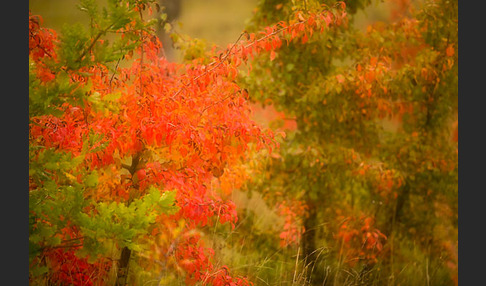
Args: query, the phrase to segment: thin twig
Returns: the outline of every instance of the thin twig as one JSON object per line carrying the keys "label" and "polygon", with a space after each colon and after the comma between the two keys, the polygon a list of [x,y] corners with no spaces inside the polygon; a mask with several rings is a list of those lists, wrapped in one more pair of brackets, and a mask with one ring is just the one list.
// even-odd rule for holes
{"label": "thin twig", "polygon": [[115,66],[113,74],[110,79],[109,84],[111,90],[111,88],[112,82],[116,73],[117,70],[120,62],[123,57],[120,57],[117,62]]}
{"label": "thin twig", "polygon": [[[230,55],[234,54],[233,50],[242,37],[244,35],[248,33],[245,31],[243,31],[238,38],[228,50],[224,56],[220,57],[218,61],[214,61],[208,64],[208,66],[214,66],[207,70],[198,76],[193,79],[193,81],[197,81],[200,78],[215,70],[216,69],[225,62]],[[259,39],[257,39],[250,43],[242,47],[242,48],[246,49],[254,45],[286,30],[295,26],[299,25],[308,21],[308,19],[297,22],[285,27],[280,28],[265,36]],[[179,89],[170,99],[174,99],[182,90],[186,88],[189,84],[183,84],[184,86]]]}
{"label": "thin twig", "polygon": [[[240,35],[237,40],[233,43],[232,47],[228,50],[224,56],[220,58],[219,63],[218,61],[214,61],[208,64],[208,66],[212,66],[216,64],[217,65],[211,68],[212,69],[207,70],[198,76],[193,79],[193,81],[197,81],[200,78],[213,71],[221,65],[228,57],[233,49],[237,44],[241,37],[247,33],[248,32],[244,31]],[[189,86],[190,83],[185,84],[183,83],[184,86],[179,89],[170,99],[174,99],[185,87]]]}
{"label": "thin twig", "polygon": [[85,55],[92,49],[100,37],[108,31],[114,24],[113,22],[112,24],[105,29],[99,32],[93,40],[89,47],[83,51],[81,55],[77,58],[75,62],[80,62]]}
{"label": "thin twig", "polygon": [[210,108],[211,108],[216,105],[224,101],[233,95],[234,94],[229,94],[231,95],[228,95],[222,99],[218,101],[217,101],[210,105],[206,107],[200,112],[200,116],[202,116],[204,112]]}

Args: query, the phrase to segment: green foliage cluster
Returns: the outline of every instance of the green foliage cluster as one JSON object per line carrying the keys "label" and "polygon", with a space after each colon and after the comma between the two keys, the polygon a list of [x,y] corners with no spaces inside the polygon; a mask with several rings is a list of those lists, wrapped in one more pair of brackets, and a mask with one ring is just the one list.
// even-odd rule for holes
{"label": "green foliage cluster", "polygon": [[[368,285],[415,285],[428,283],[432,285],[452,285],[457,282],[457,141],[452,140],[453,122],[457,120],[458,79],[457,70],[457,1],[406,1],[411,8],[403,18],[391,19],[388,23],[380,22],[364,31],[352,24],[357,12],[370,5],[372,1],[346,1],[349,23],[312,37],[308,43],[293,42],[279,50],[274,62],[262,57],[254,59],[252,75],[242,79],[248,87],[251,99],[263,105],[270,105],[296,121],[298,128],[287,132],[287,138],[282,141],[278,156],[261,157],[260,171],[247,186],[248,191],[263,193],[269,205],[289,199],[304,201],[309,206],[308,215],[304,220],[305,231],[300,244],[289,253],[267,256],[275,251],[271,243],[272,232],[253,234],[253,241],[269,239],[269,243],[255,244],[240,250],[251,265],[264,260],[272,270],[279,263],[283,271],[256,272],[249,265],[248,274],[274,285],[273,281],[281,281],[281,285],[348,285],[353,282]],[[346,254],[346,246],[338,236],[346,219],[372,217],[374,224],[387,238],[375,260]],[[334,5],[334,1],[261,1],[248,30],[256,30],[278,19],[286,19],[294,9],[319,10],[322,4]],[[386,198],[382,192],[380,179],[388,176],[393,183]],[[252,215],[242,223],[241,229],[253,233]],[[358,92],[359,88],[370,91],[370,97]],[[374,72],[372,79],[367,79],[366,71]],[[294,272],[301,273],[303,280],[298,280]],[[380,61],[386,68],[380,74]],[[406,107],[411,108],[405,112],[399,109]]]}
{"label": "green foliage cluster", "polygon": [[154,226],[156,217],[162,213],[169,214],[175,213],[178,209],[174,204],[175,198],[175,192],[166,192],[162,193],[152,186],[146,195],[139,199],[135,199],[128,207],[125,203],[114,202],[101,202],[95,205],[94,210],[90,213],[86,213],[80,212],[78,222],[85,236],[83,249],[78,253],[82,256],[89,254],[94,256],[108,253],[114,242],[121,247],[127,247],[135,251],[140,251],[142,246],[135,239],[143,235],[149,234]]}
{"label": "green foliage cluster", "polygon": [[[68,71],[75,71],[82,77],[89,67],[101,63],[107,66],[112,72],[116,69],[118,62],[133,52],[138,45],[139,31],[147,30],[155,24],[155,20],[142,21],[134,9],[135,5],[141,1],[128,1],[112,0],[108,1],[105,7],[100,8],[96,0],[82,0],[78,6],[80,10],[85,12],[91,17],[89,30],[79,23],[69,25],[65,24],[61,30],[59,39],[52,39],[59,42],[59,49],[55,58],[51,58],[43,62],[53,71],[66,71],[47,83],[41,81],[35,73],[37,66],[33,60],[29,58],[29,118],[45,114],[61,115],[59,108],[63,103],[69,103],[78,106],[82,106],[91,85],[84,85],[82,89],[77,82],[70,82]],[[117,31],[131,21],[135,21],[135,30],[126,32],[122,35],[117,35]]]}

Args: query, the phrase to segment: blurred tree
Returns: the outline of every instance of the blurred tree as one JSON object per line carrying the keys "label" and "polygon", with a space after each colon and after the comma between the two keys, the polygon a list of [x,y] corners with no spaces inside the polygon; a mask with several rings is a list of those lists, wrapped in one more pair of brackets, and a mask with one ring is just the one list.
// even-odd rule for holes
{"label": "blurred tree", "polygon": [[[304,231],[301,240],[303,268],[314,285],[342,285],[351,279],[367,285],[415,285],[419,284],[444,285],[457,284],[457,137],[457,69],[457,1],[414,1],[396,0],[386,1],[392,8],[388,22],[377,22],[362,30],[352,22],[361,10],[373,4],[371,0],[345,1],[349,20],[322,34],[310,35],[306,46],[294,39],[277,52],[273,62],[258,56],[253,62],[252,76],[244,78],[252,100],[272,107],[297,123],[296,131],[288,130],[278,154],[264,159],[266,171],[265,180],[255,179],[248,189],[265,193],[269,205],[285,201],[305,202],[306,214],[302,215]],[[326,6],[343,5],[333,1],[262,1],[247,29],[252,32],[278,19],[286,19],[294,10],[319,11]],[[331,251],[318,257],[324,247]],[[329,22],[337,21],[330,15]]]}

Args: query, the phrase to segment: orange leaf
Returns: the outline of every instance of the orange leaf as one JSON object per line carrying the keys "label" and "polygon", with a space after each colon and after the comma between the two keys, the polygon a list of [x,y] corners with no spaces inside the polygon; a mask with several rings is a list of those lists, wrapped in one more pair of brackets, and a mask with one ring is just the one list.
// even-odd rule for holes
{"label": "orange leaf", "polygon": [[446,54],[448,57],[452,57],[454,54],[454,49],[452,45],[449,45],[446,50]]}
{"label": "orange leaf", "polygon": [[270,60],[273,61],[275,59],[276,55],[276,54],[274,50],[272,50],[270,54]]}
{"label": "orange leaf", "polygon": [[374,67],[374,65],[375,67],[378,61],[378,58],[376,57],[372,57],[370,60],[370,65]]}
{"label": "orange leaf", "polygon": [[303,34],[305,35],[302,37],[302,44],[304,44],[308,41],[308,37],[307,34]]}
{"label": "orange leaf", "polygon": [[303,22],[305,21],[305,18],[301,15],[303,14],[299,13],[297,15],[299,20]]}
{"label": "orange leaf", "polygon": [[343,75],[339,74],[340,75],[336,75],[336,80],[337,78],[338,83],[343,83],[345,79]]}

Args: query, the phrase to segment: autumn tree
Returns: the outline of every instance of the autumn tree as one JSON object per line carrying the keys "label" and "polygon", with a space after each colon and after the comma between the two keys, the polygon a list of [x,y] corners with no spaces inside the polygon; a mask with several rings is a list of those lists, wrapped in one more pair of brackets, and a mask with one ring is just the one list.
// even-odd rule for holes
{"label": "autumn tree", "polygon": [[[259,56],[252,61],[252,75],[242,79],[249,91],[251,100],[276,109],[283,116],[272,125],[282,129],[289,120],[296,123],[297,129],[286,129],[287,136],[276,153],[259,159],[261,172],[256,174],[246,189],[263,194],[269,206],[287,204],[287,214],[295,219],[289,220],[281,234],[292,254],[300,259],[300,269],[289,263],[284,274],[294,283],[298,282],[294,270],[301,274],[301,283],[339,285],[352,281],[369,285],[414,285],[421,284],[450,285],[457,284],[457,98],[458,94],[457,55],[457,1],[383,1],[390,8],[389,21],[374,23],[367,27],[359,27],[354,22],[359,12],[377,2],[365,1],[345,1],[347,17],[337,18],[330,14],[323,17],[330,25],[328,32],[316,34],[308,30],[304,37],[291,41],[275,53],[273,62]],[[253,31],[292,14],[295,10],[314,11],[343,4],[332,1],[261,1],[248,28]],[[292,206],[306,205],[302,211],[292,211]],[[270,246],[264,243],[258,251],[263,254]],[[288,231],[293,224],[295,232]]]}
{"label": "autumn tree", "polygon": [[233,229],[238,221],[236,206],[229,198],[234,184],[227,184],[228,180],[241,185],[244,171],[240,167],[248,157],[249,151],[266,150],[271,153],[278,145],[271,131],[262,129],[251,120],[247,91],[236,82],[245,63],[258,54],[273,60],[284,42],[300,39],[309,33],[326,31],[330,24],[327,19],[331,14],[335,20],[345,17],[343,8],[326,8],[310,13],[295,10],[289,20],[278,21],[255,33],[245,32],[225,49],[205,52],[182,63],[173,63],[160,56],[161,44],[155,35],[154,20],[148,16],[160,7],[151,0],[109,0],[100,7],[95,0],[81,0],[78,7],[90,17],[88,28],[80,24],[66,25],[60,33],[42,26],[42,16],[29,14],[29,277],[33,285],[141,285],[150,280],[165,284],[183,280],[186,284],[237,285],[252,285],[248,279],[236,274],[226,266],[214,264],[214,250],[205,245],[204,232],[208,225],[226,224]]}

